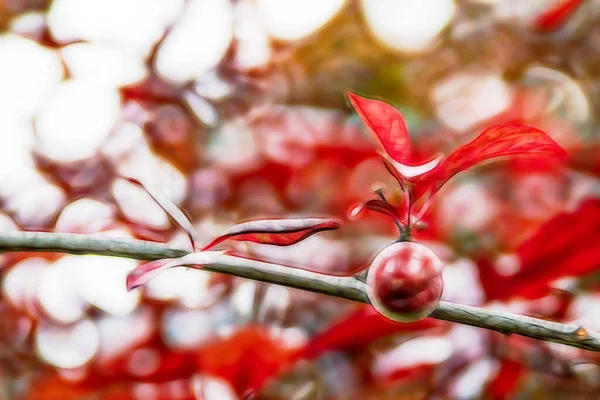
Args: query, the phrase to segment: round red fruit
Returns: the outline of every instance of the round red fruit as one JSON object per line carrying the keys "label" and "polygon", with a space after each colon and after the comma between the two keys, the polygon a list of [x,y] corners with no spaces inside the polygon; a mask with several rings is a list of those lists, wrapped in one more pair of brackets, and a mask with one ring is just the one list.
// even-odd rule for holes
{"label": "round red fruit", "polygon": [[372,305],[383,315],[395,321],[404,322],[410,322],[425,318],[437,307],[443,290],[443,282],[441,273],[442,263],[439,257],[429,248],[421,244],[413,242],[398,242],[389,246],[379,253],[370,265],[367,278],[368,296]]}

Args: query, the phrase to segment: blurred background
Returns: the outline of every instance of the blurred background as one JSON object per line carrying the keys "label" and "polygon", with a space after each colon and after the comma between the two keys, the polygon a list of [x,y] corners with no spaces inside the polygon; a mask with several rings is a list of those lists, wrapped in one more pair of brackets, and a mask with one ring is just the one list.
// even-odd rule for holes
{"label": "blurred background", "polygon": [[[388,100],[405,115],[418,154],[448,153],[472,139],[490,124],[521,120],[544,130],[569,153],[568,163],[523,157],[477,166],[444,187],[425,219],[428,228],[416,235],[445,261],[443,299],[579,324],[600,331],[600,296],[597,273],[600,263],[600,1],[524,0],[0,0],[0,231],[31,230],[86,233],[135,238],[187,246],[186,237],[142,189],[114,177],[119,174],[136,177],[155,192],[163,194],[191,215],[202,245],[239,221],[274,216],[346,216],[349,210],[380,187],[392,203],[399,198],[397,185],[378,158],[374,142],[344,99],[346,89]],[[170,270],[130,293],[125,288],[125,275],[139,264],[136,260],[43,253],[0,254],[0,399],[63,400],[400,399],[600,399],[600,357],[595,353],[433,320],[410,324],[392,324],[368,307],[325,296],[184,268]],[[349,275],[365,267],[379,250],[396,239],[392,221],[371,212],[361,218],[288,248],[248,245],[243,248],[252,257],[337,275]]]}

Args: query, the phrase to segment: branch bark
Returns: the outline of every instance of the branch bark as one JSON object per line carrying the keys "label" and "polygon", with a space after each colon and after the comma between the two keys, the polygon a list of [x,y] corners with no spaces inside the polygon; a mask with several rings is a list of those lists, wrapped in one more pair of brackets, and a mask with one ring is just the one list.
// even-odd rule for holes
{"label": "branch bark", "polygon": [[[580,326],[553,322],[511,313],[441,301],[430,317],[495,331],[505,334],[516,334],[540,340],[548,341],[588,350],[600,351],[600,334],[586,330]],[[171,248],[162,244],[138,240],[106,237],[91,235],[33,232],[0,233],[0,253],[29,251],[38,252],[55,252],[75,254],[92,254],[146,260],[180,257],[190,253],[186,250]],[[205,266],[205,270],[217,272],[337,297],[364,303],[369,303],[366,284],[355,277],[337,277],[271,263],[225,255],[221,255],[217,264]]]}

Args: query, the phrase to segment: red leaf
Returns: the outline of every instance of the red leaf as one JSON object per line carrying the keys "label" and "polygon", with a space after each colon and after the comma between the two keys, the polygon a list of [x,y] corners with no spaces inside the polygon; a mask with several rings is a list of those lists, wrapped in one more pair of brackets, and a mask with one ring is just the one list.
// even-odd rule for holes
{"label": "red leaf", "polygon": [[405,121],[401,114],[392,106],[382,101],[364,98],[348,91],[347,95],[353,107],[356,111],[365,126],[376,135],[386,152],[393,160],[404,164],[410,162],[411,152],[410,139]]}
{"label": "red leaf", "polygon": [[600,267],[600,226],[597,222],[600,218],[600,199],[589,199],[581,204],[575,212],[561,214],[541,226],[537,233],[521,244],[516,250],[520,263],[520,270],[512,276],[501,276],[494,272],[494,267],[484,260],[480,262],[482,284],[489,300],[498,299],[505,299],[515,296],[522,296],[528,298],[538,298],[548,294],[552,281],[565,276],[580,276],[591,272]]}
{"label": "red leaf", "polygon": [[173,220],[185,231],[189,238],[193,248],[195,251],[196,232],[194,227],[190,220],[180,208],[168,199],[148,189],[142,182],[137,179],[129,177],[121,176],[121,178],[143,189],[167,214]]}
{"label": "red leaf", "polygon": [[257,392],[269,378],[272,378],[293,362],[292,354],[297,350],[289,347],[279,338],[261,326],[246,326],[238,329],[231,335],[208,342],[200,351],[197,358],[198,368],[201,372],[218,376],[226,380],[235,388],[237,393],[241,396]]}
{"label": "red leaf", "polygon": [[520,271],[512,277],[517,291],[528,297],[535,297],[542,296],[547,290],[551,281],[566,276],[580,276],[591,272],[600,267],[600,226],[597,222],[600,218],[600,199],[590,199],[582,203],[575,212],[562,214],[543,225],[535,235],[524,242],[517,250],[522,265]]}
{"label": "red leaf", "polygon": [[401,218],[397,208],[385,201],[376,199],[372,199],[354,208],[351,212],[351,217],[355,218],[359,216],[364,210],[369,210],[381,213],[389,216],[395,220],[399,222]]}
{"label": "red leaf", "polygon": [[304,358],[314,358],[328,351],[335,351],[346,350],[363,346],[375,340],[388,335],[393,334],[413,332],[419,332],[437,327],[442,326],[443,322],[435,319],[429,318],[409,323],[403,323],[395,322],[385,317],[371,306],[363,306],[357,311],[328,328],[310,340],[307,344],[301,351],[299,357]]}
{"label": "red leaf", "polygon": [[533,23],[533,29],[540,32],[547,32],[552,31],[558,28],[575,12],[577,8],[583,2],[580,0],[558,0],[552,7],[545,11],[536,18]]}
{"label": "red leaf", "polygon": [[439,167],[428,174],[423,175],[419,181],[421,183],[428,183],[428,185],[420,185],[420,192],[415,194],[414,200],[421,196],[428,187],[432,187],[434,194],[446,182],[455,175],[481,162],[494,158],[515,155],[531,154],[537,156],[565,156],[566,152],[544,132],[536,128],[524,124],[513,123],[493,126],[486,129],[474,140],[458,148],[445,159]]}
{"label": "red leaf", "polygon": [[263,244],[282,246],[288,246],[297,243],[318,232],[323,231],[336,229],[340,227],[340,222],[334,219],[318,218],[304,218],[302,219],[275,219],[252,221],[236,225],[232,227],[224,234],[216,238],[203,249],[206,250],[211,248],[224,241],[229,239],[237,241],[248,241]]}
{"label": "red leaf", "polygon": [[179,266],[200,265],[217,264],[218,258],[225,252],[221,251],[199,251],[197,252],[191,253],[179,258],[157,260],[143,264],[134,269],[128,274],[126,282],[127,289],[130,290],[137,288],[167,269]]}
{"label": "red leaf", "polygon": [[522,363],[506,359],[502,361],[501,366],[495,378],[488,384],[487,393],[490,397],[490,399],[497,400],[504,400],[509,398],[509,396],[517,386],[521,377],[523,376],[526,370]]}
{"label": "red leaf", "polygon": [[568,250],[571,245],[576,241],[587,238],[593,239],[593,232],[600,228],[596,222],[600,219],[600,199],[588,199],[580,204],[576,210],[570,213],[563,213],[559,215],[542,225],[534,235],[522,243],[519,247],[518,252],[524,262],[530,263],[536,260],[550,259],[556,256],[556,250]]}

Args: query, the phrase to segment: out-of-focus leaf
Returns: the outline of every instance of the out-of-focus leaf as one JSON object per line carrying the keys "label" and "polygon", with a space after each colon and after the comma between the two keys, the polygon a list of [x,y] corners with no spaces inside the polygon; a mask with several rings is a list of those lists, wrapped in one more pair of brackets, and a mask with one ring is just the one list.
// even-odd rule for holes
{"label": "out-of-focus leaf", "polygon": [[191,242],[193,250],[195,249],[196,237],[195,229],[190,220],[180,208],[167,198],[148,189],[142,182],[137,179],[130,177],[121,176],[121,178],[143,189],[167,214],[171,218],[186,232]]}
{"label": "out-of-focus leaf", "polygon": [[409,323],[401,323],[395,322],[385,317],[371,306],[364,306],[350,315],[335,323],[324,331],[312,338],[300,352],[298,357],[311,359],[316,357],[325,352],[346,350],[363,346],[377,339],[393,334],[419,332],[442,326],[443,322],[435,319],[429,318]]}
{"label": "out-of-focus leaf", "polygon": [[232,227],[222,235],[215,239],[203,249],[206,250],[211,248],[224,241],[229,239],[237,241],[248,241],[263,244],[282,246],[288,246],[299,242],[320,231],[333,230],[339,228],[341,224],[338,220],[327,218],[300,218],[296,219],[273,219],[252,221],[239,224]]}
{"label": "out-of-focus leaf", "polygon": [[555,2],[548,10],[546,10],[533,21],[533,30],[540,32],[547,32],[555,30],[559,28],[570,18],[577,8],[583,2],[580,0],[560,0]]}
{"label": "out-of-focus leaf", "polygon": [[568,250],[570,246],[577,242],[595,238],[594,232],[598,232],[600,228],[600,199],[590,199],[581,203],[579,207],[572,213],[564,213],[557,216],[541,226],[537,233],[519,246],[518,253],[524,263],[531,263],[536,260],[554,259],[557,250]]}
{"label": "out-of-focus leaf", "polygon": [[410,139],[405,121],[402,115],[392,106],[382,101],[362,97],[348,91],[347,95],[353,107],[366,127],[376,135],[386,152],[393,160],[404,164],[410,161],[411,153]]}
{"label": "out-of-focus leaf", "polygon": [[415,194],[415,200],[423,194],[430,186],[434,193],[455,175],[481,162],[494,158],[513,155],[552,156],[566,156],[566,152],[543,131],[528,125],[515,123],[492,126],[486,129],[474,140],[460,147],[453,152],[434,170],[418,179],[419,184],[419,192]]}
{"label": "out-of-focus leaf", "polygon": [[514,296],[521,296],[532,299],[542,297],[547,294],[551,288],[552,281],[565,276],[581,276],[600,268],[600,209],[600,199],[589,199],[581,204],[577,210],[572,213],[561,214],[540,227],[538,232],[520,245],[516,250],[520,263],[520,267],[516,273],[510,276],[502,276],[496,273],[493,266],[483,260],[479,263],[481,271],[481,278],[488,300],[499,299],[507,299]]}
{"label": "out-of-focus leaf", "polygon": [[200,251],[191,253],[179,258],[155,260],[141,265],[130,272],[127,277],[126,284],[128,290],[134,289],[140,286],[167,269],[180,266],[188,266],[192,265],[199,266],[217,263],[218,257],[225,253],[222,251]]}
{"label": "out-of-focus leaf", "polygon": [[293,355],[296,349],[287,345],[279,338],[263,327],[250,325],[238,329],[231,335],[207,343],[199,352],[197,356],[198,369],[202,372],[221,377],[229,382],[240,396],[247,396],[260,390],[266,381],[276,375],[293,362]]}
{"label": "out-of-focus leaf", "polygon": [[512,360],[504,359],[495,378],[488,383],[486,392],[490,399],[497,400],[503,400],[508,399],[511,394],[517,386],[521,377],[525,374],[526,370],[523,364]]}

